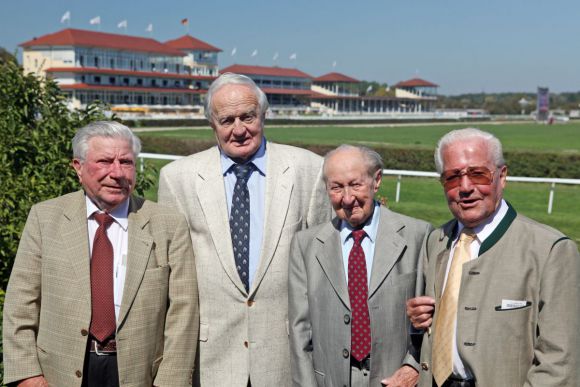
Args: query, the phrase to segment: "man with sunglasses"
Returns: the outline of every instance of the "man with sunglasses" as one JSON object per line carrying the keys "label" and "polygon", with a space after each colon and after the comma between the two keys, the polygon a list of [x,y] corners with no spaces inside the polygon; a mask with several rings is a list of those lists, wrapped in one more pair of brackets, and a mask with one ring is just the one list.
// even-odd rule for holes
{"label": "man with sunglasses", "polygon": [[430,234],[422,253],[423,276],[418,281],[425,281],[425,295],[407,301],[407,312],[415,328],[426,329],[423,340],[419,386],[575,386],[579,384],[578,374],[580,349],[580,256],[574,242],[558,231],[519,214],[503,197],[507,173],[500,141],[490,134],[474,128],[451,131],[439,141],[435,154],[435,160],[450,210],[455,218]]}

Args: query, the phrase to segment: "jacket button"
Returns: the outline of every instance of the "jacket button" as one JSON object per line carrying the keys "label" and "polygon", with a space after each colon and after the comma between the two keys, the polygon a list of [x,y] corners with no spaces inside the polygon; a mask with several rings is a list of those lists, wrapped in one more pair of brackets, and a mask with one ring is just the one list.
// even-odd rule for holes
{"label": "jacket button", "polygon": [[348,358],[350,355],[348,350],[347,349],[343,349],[343,350],[342,354],[344,358]]}
{"label": "jacket button", "polygon": [[351,317],[347,314],[345,314],[344,317],[344,322],[345,324],[349,324],[351,320]]}
{"label": "jacket button", "polygon": [[80,333],[81,333],[82,336],[87,336],[89,332],[85,329],[81,329]]}
{"label": "jacket button", "polygon": [[83,377],[82,376],[82,372],[80,370],[76,370],[75,375],[79,378]]}
{"label": "jacket button", "polygon": [[421,369],[425,371],[429,370],[429,366],[427,362],[421,362],[420,367],[421,365]]}
{"label": "jacket button", "polygon": [[248,300],[247,302],[247,306],[250,307],[252,307],[254,305],[255,301],[253,300]]}
{"label": "jacket button", "polygon": [[249,345],[248,341],[244,341],[244,345],[247,349],[249,346]]}

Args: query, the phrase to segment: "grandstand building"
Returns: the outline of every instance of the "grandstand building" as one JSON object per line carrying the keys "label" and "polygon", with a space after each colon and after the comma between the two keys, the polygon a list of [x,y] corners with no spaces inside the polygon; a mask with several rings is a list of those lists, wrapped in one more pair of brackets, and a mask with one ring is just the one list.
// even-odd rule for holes
{"label": "grandstand building", "polygon": [[206,43],[187,35],[165,43],[148,38],[75,29],[65,29],[52,34],[44,35],[21,44],[23,51],[23,66],[25,71],[52,77],[69,97],[74,107],[79,107],[95,100],[99,100],[112,105],[121,111],[126,109],[144,113],[160,111],[199,111],[201,102],[200,95],[206,92],[211,82],[218,75],[217,55],[221,50]]}
{"label": "grandstand building", "polygon": [[211,83],[220,73],[229,72],[243,74],[253,79],[267,96],[272,114],[277,115],[319,114],[328,116],[343,115],[382,115],[433,112],[438,85],[418,78],[402,82],[384,90],[376,90],[371,94],[361,92],[361,82],[349,76],[335,72],[315,77],[297,69],[288,68],[235,64],[219,70],[218,55],[222,50],[189,35],[185,35],[163,43],[149,38],[68,28],[54,33],[35,38],[22,44],[24,70],[53,78],[68,96],[73,107],[82,107],[91,102],[98,100],[111,105],[112,110],[126,117],[164,115],[193,116],[203,114],[203,99]]}

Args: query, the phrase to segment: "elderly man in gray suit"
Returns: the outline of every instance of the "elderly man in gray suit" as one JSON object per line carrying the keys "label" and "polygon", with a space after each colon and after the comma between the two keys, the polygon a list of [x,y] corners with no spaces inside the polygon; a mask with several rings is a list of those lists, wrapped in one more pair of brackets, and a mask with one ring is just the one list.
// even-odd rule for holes
{"label": "elderly man in gray suit", "polygon": [[24,229],[8,285],[3,317],[4,383],[22,386],[81,386],[85,387],[190,386],[193,371],[198,328],[198,308],[194,258],[186,222],[182,215],[171,209],[132,195],[135,185],[135,162],[140,150],[140,141],[127,126],[111,121],[93,122],[78,130],[73,140],[73,165],[83,189],[33,206]]}
{"label": "elderly man in gray suit", "polygon": [[250,78],[226,72],[213,82],[206,97],[206,115],[214,131],[218,146],[174,162],[163,168],[160,175],[159,202],[175,205],[187,217],[195,250],[199,285],[200,316],[199,363],[194,382],[206,387],[233,386],[276,387],[290,385],[287,304],[288,257],[291,239],[297,231],[329,219],[331,211],[324,193],[324,185],[321,174],[322,158],[306,150],[265,141],[264,124],[268,103],[265,95]]}
{"label": "elderly man in gray suit", "polygon": [[368,148],[343,145],[326,155],[324,166],[324,174],[327,192],[336,214],[336,219],[296,234],[292,245],[289,270],[289,308],[292,375],[294,387],[327,386],[348,386],[359,387],[384,385],[393,386],[414,386],[418,376],[418,360],[411,353],[410,323],[405,314],[405,302],[415,291],[418,257],[424,238],[432,228],[428,223],[392,212],[373,200],[382,179],[382,161],[380,155]]}
{"label": "elderly man in gray suit", "polygon": [[433,310],[433,328],[425,332],[422,348],[420,386],[580,386],[579,370],[580,364],[580,257],[575,243],[558,231],[519,214],[503,198],[507,172],[500,141],[490,133],[469,128],[450,132],[440,140],[435,153],[435,159],[449,208],[455,218],[429,235],[422,257],[424,271],[419,279],[426,278],[425,296],[409,300],[407,311],[416,328],[427,328],[431,325]]}

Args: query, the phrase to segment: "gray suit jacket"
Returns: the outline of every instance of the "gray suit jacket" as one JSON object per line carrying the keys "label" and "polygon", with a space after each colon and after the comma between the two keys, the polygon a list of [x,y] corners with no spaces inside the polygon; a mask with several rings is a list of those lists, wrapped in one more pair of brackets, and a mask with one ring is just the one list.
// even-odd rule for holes
{"label": "gray suit jacket", "polygon": [[[43,374],[51,386],[80,386],[91,317],[90,262],[85,197],[81,190],[33,206],[25,226],[7,289],[4,311],[3,333],[5,374],[4,384],[37,375]],[[198,315],[197,292],[194,260],[185,220],[175,211],[136,197],[131,197],[129,209],[127,268],[122,302],[117,327],[117,359],[121,386],[185,386],[190,385],[194,362]]]}
{"label": "gray suit jacket", "polygon": [[[292,244],[289,273],[289,309],[291,354],[293,383],[295,387],[324,386],[349,386],[350,382],[351,311],[338,227],[341,222],[337,219],[297,234]],[[392,212],[384,207],[380,207],[381,212],[369,287],[369,305],[372,341],[370,386],[379,386],[381,379],[389,376],[405,363],[418,367],[417,361],[410,356],[406,356],[410,340],[409,332],[410,324],[405,312],[406,300],[414,296],[419,253],[424,239],[432,228],[428,223]]]}
{"label": "gray suit jacket", "polygon": [[[580,386],[579,369],[580,363],[580,256],[574,243],[558,231],[519,215],[510,206],[507,215],[480,248],[479,257],[464,264],[458,301],[457,334],[458,349],[463,362],[473,372],[477,386]],[[426,295],[436,298],[435,319],[442,292],[442,286],[457,223],[453,220],[431,234],[422,253],[426,279]],[[432,386],[431,353],[433,332],[424,335],[421,357],[420,386]],[[527,301],[526,307],[507,310],[501,308],[502,300]]]}
{"label": "gray suit jacket", "polygon": [[200,297],[200,314],[199,363],[194,382],[208,387],[228,386],[247,386],[248,377],[254,387],[288,386],[290,382],[287,316],[287,296],[288,258],[291,239],[296,232],[309,226],[329,220],[331,212],[321,175],[322,158],[306,150],[267,142],[266,193],[264,231],[259,266],[248,294],[235,268],[230,234],[224,180],[221,170],[219,150],[215,147],[172,163],[162,169],[159,190],[159,201],[176,206],[187,218],[196,255]]}

